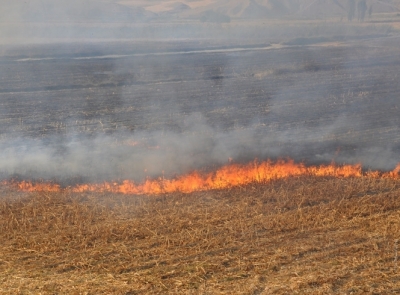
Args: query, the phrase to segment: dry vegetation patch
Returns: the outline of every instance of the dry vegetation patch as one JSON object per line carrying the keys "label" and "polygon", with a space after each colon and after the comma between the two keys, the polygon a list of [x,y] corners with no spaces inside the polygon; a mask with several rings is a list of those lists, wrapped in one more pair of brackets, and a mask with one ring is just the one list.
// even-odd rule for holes
{"label": "dry vegetation patch", "polygon": [[43,193],[25,195],[3,190],[0,205],[0,274],[1,294],[26,294],[31,293],[54,294],[240,294],[328,294],[395,293],[400,290],[400,275],[397,266],[397,240],[399,236],[400,184],[397,180],[364,178],[353,179],[301,177],[219,191],[153,196],[131,196],[100,194]]}

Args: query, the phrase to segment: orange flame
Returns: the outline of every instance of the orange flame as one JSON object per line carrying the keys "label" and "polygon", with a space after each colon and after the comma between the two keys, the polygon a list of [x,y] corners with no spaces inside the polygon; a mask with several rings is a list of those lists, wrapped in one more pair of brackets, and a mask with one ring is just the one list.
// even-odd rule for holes
{"label": "orange flame", "polygon": [[38,191],[57,192],[61,191],[84,192],[105,192],[127,194],[157,194],[178,192],[189,193],[196,191],[200,191],[216,189],[223,189],[247,184],[255,182],[260,183],[265,183],[272,180],[286,178],[296,176],[314,176],[321,177],[325,176],[340,177],[355,177],[392,178],[396,179],[400,178],[400,163],[393,171],[387,172],[373,171],[363,172],[360,164],[352,165],[337,165],[333,163],[328,165],[308,166],[296,163],[291,160],[286,161],[280,160],[276,162],[268,161],[259,163],[255,161],[251,163],[243,165],[239,164],[229,164],[220,168],[213,172],[207,173],[194,172],[171,179],[148,179],[141,183],[137,184],[133,181],[127,180],[120,182],[107,182],[95,184],[81,184],[66,188],[62,188],[59,184],[53,183],[36,183],[25,181],[18,182],[12,181],[3,183],[19,190],[29,192]]}

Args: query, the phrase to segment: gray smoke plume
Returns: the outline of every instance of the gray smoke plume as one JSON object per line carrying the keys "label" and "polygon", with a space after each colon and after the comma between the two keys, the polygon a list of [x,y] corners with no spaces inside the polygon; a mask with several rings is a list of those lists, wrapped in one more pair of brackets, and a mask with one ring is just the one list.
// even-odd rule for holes
{"label": "gray smoke plume", "polygon": [[[0,159],[2,175],[19,175],[23,177],[47,179],[66,180],[79,177],[87,181],[98,181],[114,179],[131,179],[140,181],[147,177],[171,177],[197,169],[214,169],[229,163],[232,158],[236,162],[248,162],[257,158],[261,161],[269,158],[273,159],[289,157],[312,164],[328,163],[332,161],[339,163],[362,163],[366,168],[390,170],[396,166],[399,158],[399,145],[370,145],[362,146],[350,139],[339,142],[331,141],[331,137],[337,135],[339,130],[348,128],[354,121],[341,117],[331,124],[310,128],[302,126],[294,127],[287,130],[274,130],[273,126],[261,126],[253,125],[246,128],[225,131],[215,129],[209,126],[200,114],[195,114],[188,117],[185,123],[185,133],[158,131],[121,132],[110,135],[100,135],[89,137],[69,136],[57,144],[57,136],[49,137],[45,141],[24,137],[0,141],[1,154]],[[399,133],[398,127],[392,132]]]}

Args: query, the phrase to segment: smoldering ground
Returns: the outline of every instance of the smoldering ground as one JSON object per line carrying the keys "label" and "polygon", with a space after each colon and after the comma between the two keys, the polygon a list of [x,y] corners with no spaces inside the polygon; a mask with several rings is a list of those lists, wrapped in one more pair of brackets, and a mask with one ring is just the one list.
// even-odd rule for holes
{"label": "smoldering ground", "polygon": [[348,124],[354,124],[353,120],[341,116],[332,124],[310,128],[299,126],[286,131],[274,130],[273,126],[259,126],[255,125],[229,131],[218,130],[208,125],[201,113],[194,113],[184,121],[185,133],[158,131],[151,132],[141,131],[133,133],[125,132],[87,137],[71,135],[61,140],[56,135],[43,140],[22,137],[0,141],[0,168],[3,176],[18,176],[23,178],[65,181],[71,180],[94,181],[130,179],[140,182],[147,177],[171,177],[194,170],[211,170],[228,163],[233,159],[235,162],[244,163],[256,159],[260,160],[284,158],[288,156],[296,160],[311,164],[335,162],[340,163],[362,163],[364,168],[390,170],[396,166],[400,153],[400,145],[360,145],[353,140],[344,141],[330,140],[341,128],[348,128]]}
{"label": "smoldering ground", "polygon": [[[128,179],[141,180],[146,177],[172,176],[196,169],[212,169],[233,160],[239,162],[290,157],[308,163],[362,163],[366,168],[390,170],[399,162],[397,99],[393,94],[399,91],[396,76],[396,55],[376,56],[375,46],[358,46],[335,49],[312,48],[220,53],[198,53],[194,55],[160,56],[156,59],[130,58],[120,60],[80,61],[76,65],[70,60],[43,63],[34,61],[27,67],[22,63],[6,64],[14,66],[19,77],[26,74],[23,85],[41,86],[42,81],[58,87],[18,91],[19,84],[15,82],[15,88],[2,94],[2,131],[0,165],[3,176],[20,175],[27,178],[68,179],[79,177],[93,181],[116,179]],[[58,127],[51,129],[51,123],[61,121]],[[29,77],[35,71],[35,79]]]}
{"label": "smoldering ground", "polygon": [[[35,14],[26,9],[26,14],[16,11],[7,15],[22,18],[22,23],[11,25],[1,32],[2,42],[11,42],[2,52],[0,73],[6,73],[0,81],[0,172],[3,178],[18,176],[25,178],[65,180],[80,178],[86,181],[130,179],[140,181],[147,177],[171,177],[197,169],[213,169],[230,162],[244,162],[288,157],[308,163],[362,163],[365,168],[391,170],[399,161],[399,117],[396,109],[400,84],[398,80],[399,42],[388,26],[360,26],[341,23],[306,24],[299,26],[293,23],[264,25],[260,22],[202,23],[189,22],[160,24],[152,21],[154,15],[135,9],[142,16],[134,20],[115,17],[123,12],[116,10],[113,18],[102,13],[90,14],[89,23],[80,23],[76,11],[80,8],[89,13],[90,9],[81,3],[72,2],[63,9],[56,5]],[[53,25],[40,21],[42,17],[69,19],[70,15],[75,16],[70,23],[57,22]],[[21,46],[28,39],[31,44]],[[334,41],[334,46],[326,46]]]}
{"label": "smoldering ground", "polygon": [[146,177],[171,177],[197,169],[213,169],[232,161],[241,162],[289,157],[307,163],[361,163],[365,168],[388,170],[393,169],[399,161],[399,119],[397,110],[399,87],[396,64],[400,58],[397,49],[398,39],[392,38],[381,46],[391,54],[379,55],[376,49],[380,39],[332,48],[322,46],[298,47],[259,50],[216,52],[200,51],[194,54],[185,54],[96,59],[56,59],[48,61],[7,62],[9,85],[4,81],[1,111],[0,171],[4,177],[19,175],[25,178],[65,180],[79,178],[89,181],[120,179],[142,180]]}

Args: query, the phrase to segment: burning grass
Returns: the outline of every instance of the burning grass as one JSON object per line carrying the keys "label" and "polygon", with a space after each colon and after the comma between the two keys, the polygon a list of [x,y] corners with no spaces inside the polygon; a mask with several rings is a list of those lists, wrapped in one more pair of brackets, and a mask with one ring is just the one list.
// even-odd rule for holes
{"label": "burning grass", "polygon": [[400,183],[397,179],[368,177],[346,178],[301,176],[272,181],[267,184],[251,184],[234,188],[187,194],[176,193],[153,196],[134,196],[99,193],[44,192],[26,193],[3,190],[0,205],[0,270],[1,294],[25,294],[30,293],[53,294],[294,294],[299,293],[326,294],[395,293],[400,291],[400,278],[397,262],[397,242],[400,225]]}
{"label": "burning grass", "polygon": [[185,193],[191,193],[197,191],[204,191],[216,189],[225,189],[240,186],[247,185],[251,183],[264,183],[279,179],[296,176],[315,176],[320,177],[324,176],[343,177],[361,177],[365,176],[379,178],[390,178],[399,179],[400,163],[394,170],[389,172],[371,171],[363,172],[361,165],[336,165],[334,162],[328,165],[310,166],[306,166],[302,163],[296,163],[290,160],[279,160],[275,162],[269,160],[262,162],[255,161],[244,165],[238,164],[230,164],[223,166],[215,171],[204,173],[196,171],[170,179],[161,178],[157,179],[147,179],[142,183],[136,183],[129,180],[125,180],[121,182],[107,182],[95,184],[88,183],[75,185],[71,187],[62,187],[59,183],[45,182],[20,181],[14,180],[8,181],[4,181],[2,185],[7,185],[22,191],[31,192],[37,191],[52,192],[59,192],[63,191],[76,192],[85,192],[120,193],[124,194],[137,195],[174,193],[178,192]]}

